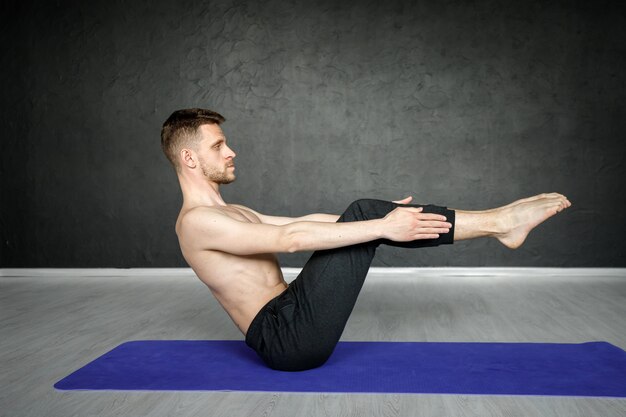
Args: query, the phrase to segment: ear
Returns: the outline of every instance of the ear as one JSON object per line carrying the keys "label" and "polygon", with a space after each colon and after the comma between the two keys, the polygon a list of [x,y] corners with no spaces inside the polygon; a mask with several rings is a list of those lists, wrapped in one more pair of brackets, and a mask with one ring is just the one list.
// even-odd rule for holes
{"label": "ear", "polygon": [[185,148],[180,151],[180,156],[182,163],[190,168],[195,168],[197,164],[197,161],[195,153],[190,149]]}

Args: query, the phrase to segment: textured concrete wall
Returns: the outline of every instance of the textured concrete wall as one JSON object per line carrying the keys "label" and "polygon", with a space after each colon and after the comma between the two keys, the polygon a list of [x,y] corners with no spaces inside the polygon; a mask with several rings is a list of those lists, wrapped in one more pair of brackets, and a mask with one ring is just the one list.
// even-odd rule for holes
{"label": "textured concrete wall", "polygon": [[[539,228],[519,251],[507,251],[494,241],[482,240],[416,252],[382,247],[374,265],[427,266],[626,266],[625,247],[620,235],[626,230],[624,140],[626,129],[626,16],[619,6],[564,2],[374,1],[370,2],[246,1],[42,2],[3,2],[1,40],[6,47],[3,66],[1,195],[1,267],[111,267],[184,266],[172,227],[181,201],[176,178],[158,147],[161,122],[175,109],[195,106],[211,108],[228,117],[224,129],[237,154],[238,180],[222,190],[225,200],[249,205],[267,214],[300,215],[316,211],[339,213],[353,198],[366,197],[397,199],[412,194],[419,202],[482,210],[539,192],[559,191],[569,196],[576,206]],[[302,266],[307,254],[280,256],[287,266]]]}

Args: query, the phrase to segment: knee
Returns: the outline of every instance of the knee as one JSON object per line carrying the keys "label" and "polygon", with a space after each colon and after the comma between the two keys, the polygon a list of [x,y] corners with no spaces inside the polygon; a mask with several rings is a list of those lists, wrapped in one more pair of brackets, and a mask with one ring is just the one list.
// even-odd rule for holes
{"label": "knee", "polygon": [[383,200],[371,199],[359,199],[352,202],[347,208],[343,214],[345,221],[352,221],[367,220],[373,217],[379,217],[374,214],[381,210],[378,210],[381,204],[392,204]]}
{"label": "knee", "polygon": [[370,207],[377,203],[380,203],[380,200],[370,199],[359,199],[354,201],[348,206],[346,211],[354,213],[362,213],[367,212]]}
{"label": "knee", "polygon": [[350,203],[351,204],[347,207],[350,208],[357,208],[370,205],[373,204],[371,203],[379,200],[361,198],[363,199],[358,199]]}

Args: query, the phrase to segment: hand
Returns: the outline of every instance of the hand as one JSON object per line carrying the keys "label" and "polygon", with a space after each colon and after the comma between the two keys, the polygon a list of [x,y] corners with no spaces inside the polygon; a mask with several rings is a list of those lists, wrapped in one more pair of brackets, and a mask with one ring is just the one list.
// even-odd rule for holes
{"label": "hand", "polygon": [[445,216],[432,213],[422,213],[423,208],[405,207],[398,207],[386,215],[383,219],[383,237],[398,242],[422,239],[433,239],[438,238],[441,233],[448,233],[452,225],[446,221]]}
{"label": "hand", "polygon": [[411,196],[409,196],[401,200],[395,201],[391,201],[398,204],[408,204],[412,201],[413,197]]}

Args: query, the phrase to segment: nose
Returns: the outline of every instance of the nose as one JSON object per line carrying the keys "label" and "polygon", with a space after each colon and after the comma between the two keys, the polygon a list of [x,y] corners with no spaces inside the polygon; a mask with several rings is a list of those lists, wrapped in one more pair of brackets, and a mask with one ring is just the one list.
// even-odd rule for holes
{"label": "nose", "polygon": [[236,155],[236,154],[230,147],[226,146],[226,158],[230,158],[233,159]]}

